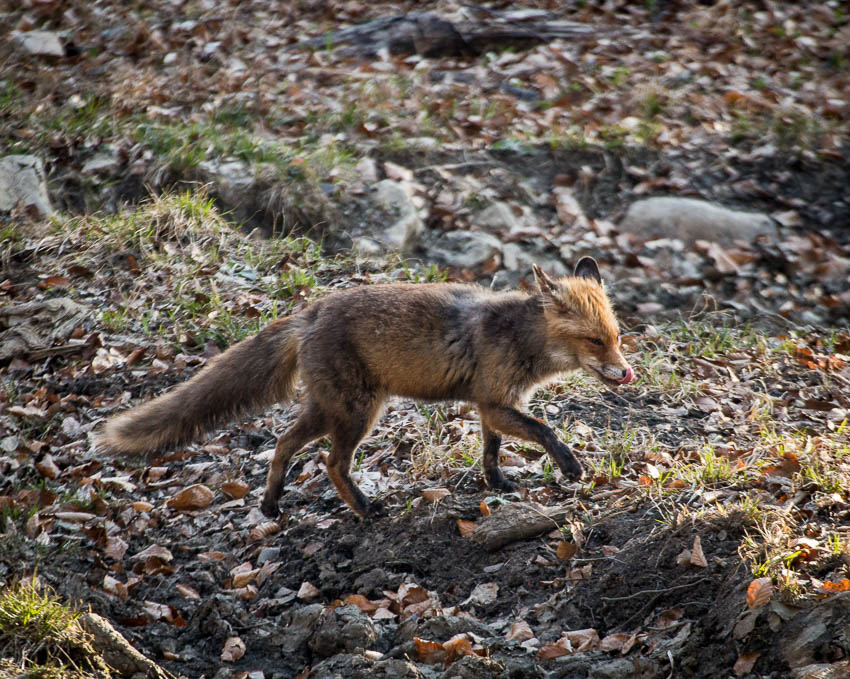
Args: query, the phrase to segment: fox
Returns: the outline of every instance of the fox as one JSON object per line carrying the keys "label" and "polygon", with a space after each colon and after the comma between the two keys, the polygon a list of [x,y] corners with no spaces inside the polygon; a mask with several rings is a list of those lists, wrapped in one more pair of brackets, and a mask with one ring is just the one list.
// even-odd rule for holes
{"label": "fox", "polygon": [[192,378],[154,400],[108,418],[94,435],[94,447],[118,455],[152,454],[187,443],[211,429],[274,404],[294,400],[299,379],[303,394],[294,424],[277,439],[260,506],[263,515],[276,519],[289,463],[295,454],[312,442],[330,434],[331,449],[325,466],[341,500],[362,520],[387,514],[381,500],[370,501],[354,482],[349,472],[357,445],[370,432],[389,397],[396,396],[425,401],[460,401],[474,405],[480,416],[483,477],[487,486],[497,491],[516,492],[518,485],[504,476],[498,464],[503,435],[540,445],[569,481],[581,479],[582,464],[547,424],[521,411],[534,391],[560,374],[583,370],[612,388],[634,381],[635,373],[621,352],[619,325],[595,260],[587,256],[578,261],[572,275],[552,279],[536,263],[532,268],[536,287],[529,290],[495,291],[472,283],[396,283],[361,286],[331,293],[291,315],[272,322],[255,335],[237,343],[213,359]]}

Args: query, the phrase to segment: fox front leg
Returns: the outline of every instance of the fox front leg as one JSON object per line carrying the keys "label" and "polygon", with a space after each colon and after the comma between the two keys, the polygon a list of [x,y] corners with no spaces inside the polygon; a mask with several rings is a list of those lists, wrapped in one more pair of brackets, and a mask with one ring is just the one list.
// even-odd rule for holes
{"label": "fox front leg", "polygon": [[522,413],[514,408],[503,406],[488,406],[480,408],[482,421],[486,426],[504,434],[536,443],[544,448],[566,477],[571,480],[579,480],[582,476],[583,471],[581,465],[566,444],[562,443],[548,426],[536,419]]}

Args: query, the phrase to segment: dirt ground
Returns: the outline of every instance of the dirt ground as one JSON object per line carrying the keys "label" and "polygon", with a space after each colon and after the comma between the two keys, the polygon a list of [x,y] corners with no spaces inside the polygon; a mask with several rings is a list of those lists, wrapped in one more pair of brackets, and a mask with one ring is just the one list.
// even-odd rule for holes
{"label": "dirt ground", "polygon": [[[2,216],[9,238],[0,248],[0,313],[22,304],[70,300],[79,305],[68,335],[0,360],[0,585],[34,574],[71,603],[105,616],[136,648],[175,676],[212,679],[449,678],[833,679],[850,676],[850,439],[850,341],[847,267],[850,260],[850,148],[839,144],[822,152],[783,148],[766,155],[757,137],[730,149],[718,135],[704,146],[523,142],[495,148],[459,134],[449,149],[421,150],[376,142],[370,117],[340,128],[340,106],[327,119],[302,102],[351,85],[347,63],[320,51],[311,55],[316,91],[269,88],[254,117],[281,138],[303,127],[314,152],[318,134],[351,134],[345,150],[373,160],[380,179],[400,170],[411,172],[427,216],[425,238],[407,263],[390,257],[379,264],[336,251],[347,235],[388,221],[354,179],[328,180],[352,174],[349,159],[279,195],[261,172],[241,203],[220,184],[186,198],[168,192],[210,181],[210,175],[152,154],[149,139],[97,137],[50,122],[40,151],[46,159],[56,221]],[[147,462],[105,459],[90,448],[89,433],[106,417],[183,381],[231,341],[335,288],[433,276],[430,245],[446,230],[467,227],[477,210],[495,200],[528,207],[542,229],[509,237],[535,254],[561,260],[563,250],[597,257],[623,324],[625,348],[640,380],[615,392],[582,377],[568,377],[535,395],[529,408],[573,447],[589,472],[582,483],[569,483],[529,446],[506,441],[502,462],[506,475],[522,484],[517,494],[493,494],[481,481],[477,416],[462,404],[391,403],[375,432],[360,447],[353,474],[364,491],[387,504],[388,517],[361,522],[341,502],[324,472],[325,441],[306,448],[289,471],[278,523],[261,516],[258,505],[275,437],[293,421],[297,406],[282,404]],[[144,135],[165,119],[196,116],[219,88],[240,91],[196,54],[229,23],[214,17],[183,29],[187,47],[168,45],[159,23],[186,19],[177,11],[135,17],[130,44],[98,12],[84,13],[93,63],[77,55],[56,66],[28,62],[20,85],[28,100],[41,92],[64,112],[61,77],[78,78],[100,98],[98,69],[114,57],[127,71],[110,71],[111,103],[128,116],[153,105]],[[729,249],[734,267],[711,250],[634,243],[605,231],[634,199],[668,191],[774,215],[793,213],[778,242],[749,242]],[[559,516],[533,534],[490,549],[474,536],[517,507]],[[593,228],[562,224],[554,204],[533,197],[569,185]],[[41,128],[9,107],[0,110],[2,132],[18,146],[38,138]],[[287,204],[288,232],[322,239],[323,249],[294,240],[246,237],[254,227],[281,234],[281,210],[273,197]],[[474,270],[437,270],[438,276],[490,285],[505,271],[484,265]],[[93,177],[81,171],[106,139],[117,148],[115,166]],[[439,197],[465,184],[488,196],[440,209]],[[7,12],[67,20],[65,2]],[[185,73],[158,69],[172,51],[190,64]],[[243,57],[257,41],[238,39],[217,48]],[[367,11],[357,3],[334,3],[343,21]],[[308,2],[311,35],[330,17]],[[309,168],[305,144],[284,171]],[[49,309],[38,335],[58,324],[61,310]],[[305,110],[277,120],[279,99]],[[644,12],[643,3],[614,3],[630,16]],[[677,124],[683,119],[672,104],[664,114]],[[656,3],[683,14],[688,3]],[[694,268],[683,273],[673,266],[686,259]],[[840,79],[821,54],[829,79]],[[251,58],[277,50],[272,41]],[[531,282],[520,271],[510,285]],[[12,323],[0,314],[0,334]]]}

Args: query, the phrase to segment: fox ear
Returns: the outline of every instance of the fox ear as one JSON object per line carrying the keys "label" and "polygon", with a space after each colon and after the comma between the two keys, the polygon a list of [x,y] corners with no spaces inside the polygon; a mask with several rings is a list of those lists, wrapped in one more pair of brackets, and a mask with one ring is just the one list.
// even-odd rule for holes
{"label": "fox ear", "polygon": [[539,292],[545,304],[561,308],[563,304],[558,293],[557,285],[538,265],[534,264],[532,266],[535,279]]}
{"label": "fox ear", "polygon": [[546,295],[556,295],[557,287],[554,281],[537,265],[532,265],[535,281],[541,294]]}
{"label": "fox ear", "polygon": [[596,260],[590,256],[581,258],[576,265],[573,276],[587,278],[593,280],[602,285],[602,281]]}

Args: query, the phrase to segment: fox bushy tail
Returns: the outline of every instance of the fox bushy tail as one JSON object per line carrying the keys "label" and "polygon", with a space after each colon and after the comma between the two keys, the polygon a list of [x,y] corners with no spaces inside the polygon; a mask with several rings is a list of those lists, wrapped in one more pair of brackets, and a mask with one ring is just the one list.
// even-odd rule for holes
{"label": "fox bushy tail", "polygon": [[109,419],[94,438],[95,447],[117,454],[135,454],[155,452],[169,446],[184,444],[215,427],[278,402],[292,399],[297,377],[297,350],[301,318],[297,315],[273,322],[256,335],[236,344],[214,359],[190,380],[152,401]]}

